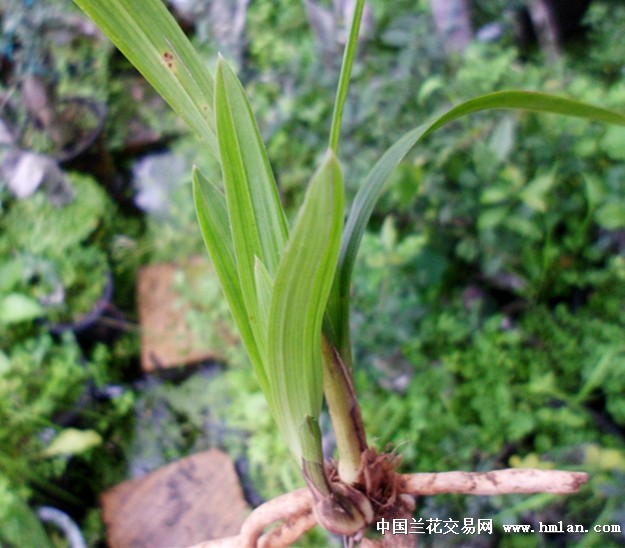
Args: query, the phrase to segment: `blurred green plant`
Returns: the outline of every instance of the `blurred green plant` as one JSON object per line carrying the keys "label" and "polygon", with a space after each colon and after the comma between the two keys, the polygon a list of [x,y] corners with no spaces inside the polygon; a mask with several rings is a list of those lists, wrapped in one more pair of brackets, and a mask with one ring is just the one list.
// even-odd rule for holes
{"label": "blurred green plant", "polygon": [[[621,394],[625,388],[622,366],[625,348],[621,336],[625,320],[622,307],[623,261],[616,258],[608,279],[597,287],[587,306],[573,311],[563,303],[553,310],[545,305],[531,307],[515,320],[504,313],[492,313],[488,295],[481,291],[470,300],[466,292],[456,290],[436,305],[428,301],[427,312],[415,325],[419,337],[397,337],[394,342],[402,355],[386,357],[387,347],[371,339],[360,339],[361,353],[386,358],[385,368],[376,363],[358,373],[364,420],[380,445],[391,444],[402,448],[404,470],[456,469],[470,462],[475,469],[486,469],[505,461],[516,467],[580,466],[592,473],[589,485],[581,494],[562,501],[536,494],[534,511],[558,514],[558,520],[593,524],[601,514],[603,520],[617,522],[625,504],[621,485],[625,450],[622,435],[624,423]],[[480,503],[453,497],[427,502],[427,515],[505,515],[504,523],[521,520],[531,501],[512,497],[489,499]],[[354,287],[357,294],[366,290],[359,273]],[[397,312],[395,324],[409,323],[410,318]],[[398,372],[410,375],[398,386]],[[402,361],[409,365],[401,370],[396,365]]]}
{"label": "blurred green plant", "polygon": [[[353,369],[349,322],[351,278],[356,255],[371,214],[389,176],[417,143],[447,124],[479,111],[505,108],[555,113],[625,126],[625,115],[564,98],[537,92],[504,91],[480,96],[460,104],[408,132],[384,153],[360,185],[345,224],[342,171],[337,159],[342,121],[364,2],[358,1],[344,57],[332,119],[328,149],[311,181],[292,228],[288,225],[265,149],[247,95],[231,68],[220,57],[213,77],[159,0],[142,3],[120,0],[104,3],[93,0],[76,0],[200,137],[207,148],[221,163],[224,190],[194,170],[194,192],[200,227],[259,382],[274,417],[315,498],[315,518],[330,531],[350,536],[357,535],[385,512],[403,513],[410,507],[406,499],[395,500],[394,467],[390,455],[379,456],[368,446],[353,387]],[[339,453],[338,469],[325,468],[318,421],[324,393],[330,410]],[[549,181],[541,179],[524,189],[524,199],[540,209]]]}
{"label": "blurred green plant", "polygon": [[[442,132],[433,135],[391,178],[388,192],[381,200],[372,224],[377,230],[387,214],[396,216],[400,240],[416,230],[424,234],[430,246],[448,262],[444,279],[451,285],[463,277],[515,298],[544,303],[571,299],[576,294],[593,286],[618,245],[618,231],[622,225],[620,174],[622,168],[618,146],[623,134],[621,128],[597,126],[582,120],[562,117],[540,118],[530,114],[509,114],[497,119],[478,115],[474,123],[458,122],[454,135]],[[589,76],[574,58],[559,66],[549,67],[536,63],[521,65],[512,49],[495,49],[477,44],[463,57],[463,65],[453,77],[441,74],[425,80],[422,90],[436,89],[421,106],[415,101],[409,107],[424,111],[446,101],[456,102],[462,95],[515,86],[556,90],[590,101],[616,107],[624,102],[622,83],[610,84]],[[484,66],[490,67],[485,79]]]}
{"label": "blurred green plant", "polygon": [[[66,333],[58,342],[48,335],[26,338],[6,352],[0,351],[0,489],[12,493],[0,499],[0,514],[3,526],[0,530],[0,541],[9,545],[37,545],[46,546],[50,543],[33,539],[42,538],[43,530],[38,519],[26,502],[44,494],[71,505],[82,505],[76,498],[80,483],[87,481],[97,483],[106,481],[103,477],[81,477],[85,472],[85,465],[98,469],[97,463],[110,458],[111,449],[119,440],[114,441],[111,435],[126,418],[133,404],[132,395],[128,392],[101,404],[93,404],[89,410],[84,409],[91,390],[103,389],[110,380],[107,374],[109,355],[101,346],[87,361],[72,334]],[[62,477],[69,478],[76,473],[71,494],[56,484]],[[107,450],[101,446],[106,437],[112,443]]]}
{"label": "blurred green plant", "polygon": [[0,285],[0,341],[9,336],[6,330],[11,326],[43,317],[50,322],[75,322],[93,309],[98,300],[103,297],[110,274],[109,260],[104,250],[111,228],[111,219],[115,211],[110,199],[98,184],[89,177],[73,174],[71,178],[75,194],[69,204],[56,206],[42,189],[26,199],[14,201],[0,221],[0,268],[2,274]]}

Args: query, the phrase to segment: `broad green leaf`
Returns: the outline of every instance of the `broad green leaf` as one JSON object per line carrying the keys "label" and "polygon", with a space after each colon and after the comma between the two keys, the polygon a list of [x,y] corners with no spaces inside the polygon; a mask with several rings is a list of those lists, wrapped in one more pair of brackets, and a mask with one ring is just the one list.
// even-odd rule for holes
{"label": "broad green leaf", "polygon": [[[253,112],[244,89],[232,70],[221,57],[217,67],[216,100],[216,110],[220,149],[226,189],[230,208],[238,206],[236,200],[231,206],[230,193],[233,198],[241,197],[251,202],[250,213],[255,224],[258,240],[258,256],[271,274],[275,274],[288,234],[286,219],[283,211],[274,177]],[[237,246],[237,238],[235,234],[235,250]],[[231,209],[231,218],[235,221]]]}
{"label": "broad green leaf", "polygon": [[256,258],[260,259],[271,275],[275,274],[288,234],[286,222],[273,175],[248,99],[242,86],[224,60],[220,58],[216,75],[215,106],[218,138],[225,189],[238,275],[244,303],[260,355],[264,358],[262,341],[266,335],[260,316],[258,298],[256,290],[255,265]]}
{"label": "broad green leaf", "polygon": [[304,433],[311,435],[312,429],[301,426],[319,417],[322,401],[322,379],[321,330],[323,317],[337,262],[343,223],[344,193],[340,165],[331,151],[313,178],[275,276],[269,323],[269,378],[271,389],[270,406],[291,450],[299,460],[316,462],[318,454],[312,449],[320,440],[303,439]]}
{"label": "broad green leaf", "polygon": [[193,173],[193,189],[196,211],[203,238],[212,260],[223,290],[228,301],[230,308],[258,377],[263,390],[267,390],[267,379],[262,359],[256,343],[243,298],[237,271],[234,248],[230,231],[226,199],[220,190],[202,175],[196,168]]}
{"label": "broad green leaf", "polygon": [[75,0],[76,4],[91,17],[117,47],[144,76],[176,113],[180,115],[194,132],[209,145],[211,151],[216,157],[218,152],[215,134],[213,111],[213,95],[214,85],[212,75],[161,0]]}
{"label": "broad green leaf", "polygon": [[461,104],[434,118],[407,133],[388,149],[372,169],[365,179],[356,196],[346,223],[336,277],[328,309],[331,337],[342,355],[349,355],[349,290],[354,263],[360,242],[375,205],[389,176],[408,153],[418,142],[446,124],[475,112],[493,109],[518,109],[572,116],[616,125],[625,126],[625,115],[569,99],[536,92],[512,91],[504,91],[478,97]]}

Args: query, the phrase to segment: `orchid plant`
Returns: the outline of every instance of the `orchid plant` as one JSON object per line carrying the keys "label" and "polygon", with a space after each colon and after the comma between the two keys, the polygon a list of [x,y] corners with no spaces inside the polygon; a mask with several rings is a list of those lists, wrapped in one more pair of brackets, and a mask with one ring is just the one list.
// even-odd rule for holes
{"label": "orchid plant", "polygon": [[[220,55],[213,75],[160,0],[75,0],[183,119],[221,165],[222,181],[209,181],[197,168],[193,172],[193,189],[199,225],[254,371],[274,418],[306,480],[308,488],[278,497],[253,512],[237,537],[220,541],[222,546],[286,546],[317,523],[353,541],[374,542],[363,538],[369,526],[383,517],[412,516],[415,495],[451,492],[477,494],[530,493],[536,492],[573,493],[588,479],[584,473],[529,470],[503,470],[478,474],[459,472],[423,474],[397,474],[398,459],[394,453],[379,453],[368,444],[354,387],[350,332],[350,284],[355,258],[365,229],[386,181],[400,162],[422,139],[451,122],[476,112],[492,109],[515,109],[562,114],[625,126],[625,115],[565,98],[535,92],[509,91],[488,94],[467,101],[415,127],[382,154],[360,186],[347,215],[339,150],[342,118],[365,0],[357,0],[343,59],[326,155],[312,177],[295,221],[289,225],[253,111],[245,91],[230,65]],[[324,461],[318,423],[325,396],[337,442],[338,461]],[[266,532],[265,528],[277,522],[278,526]]]}

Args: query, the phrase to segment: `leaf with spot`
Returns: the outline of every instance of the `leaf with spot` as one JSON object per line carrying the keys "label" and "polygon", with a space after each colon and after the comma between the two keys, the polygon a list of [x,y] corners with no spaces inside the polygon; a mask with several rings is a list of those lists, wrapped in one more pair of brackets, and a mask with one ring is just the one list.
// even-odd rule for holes
{"label": "leaf with spot", "polygon": [[161,0],[75,0],[76,4],[91,17],[116,46],[143,75],[170,106],[209,147],[213,155],[217,156],[217,149],[213,111],[213,96],[214,84],[212,74]]}

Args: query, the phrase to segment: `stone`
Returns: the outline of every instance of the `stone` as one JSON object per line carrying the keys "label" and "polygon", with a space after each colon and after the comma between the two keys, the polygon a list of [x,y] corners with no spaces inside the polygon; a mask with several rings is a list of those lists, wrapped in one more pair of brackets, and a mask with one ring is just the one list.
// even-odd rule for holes
{"label": "stone", "polygon": [[104,519],[107,529],[107,540],[110,548],[167,548],[191,546],[203,542],[237,534],[250,510],[246,502],[233,464],[227,454],[215,449],[178,460],[143,477],[127,481],[105,492],[101,498]]}
{"label": "stone", "polygon": [[217,310],[223,298],[217,286],[217,277],[208,260],[201,258],[195,258],[184,264],[162,263],[142,268],[139,274],[138,289],[138,298],[142,340],[141,363],[144,371],[149,372],[211,361],[225,361],[224,350],[229,345],[237,344],[238,339],[227,321],[209,318],[211,325],[202,326],[201,333],[190,324],[192,304],[184,299],[176,284],[177,276],[184,274],[185,283],[190,283],[190,291],[196,291],[201,298],[206,298],[207,288],[201,285],[208,277],[212,277],[216,303],[203,302],[202,306],[213,306]]}

